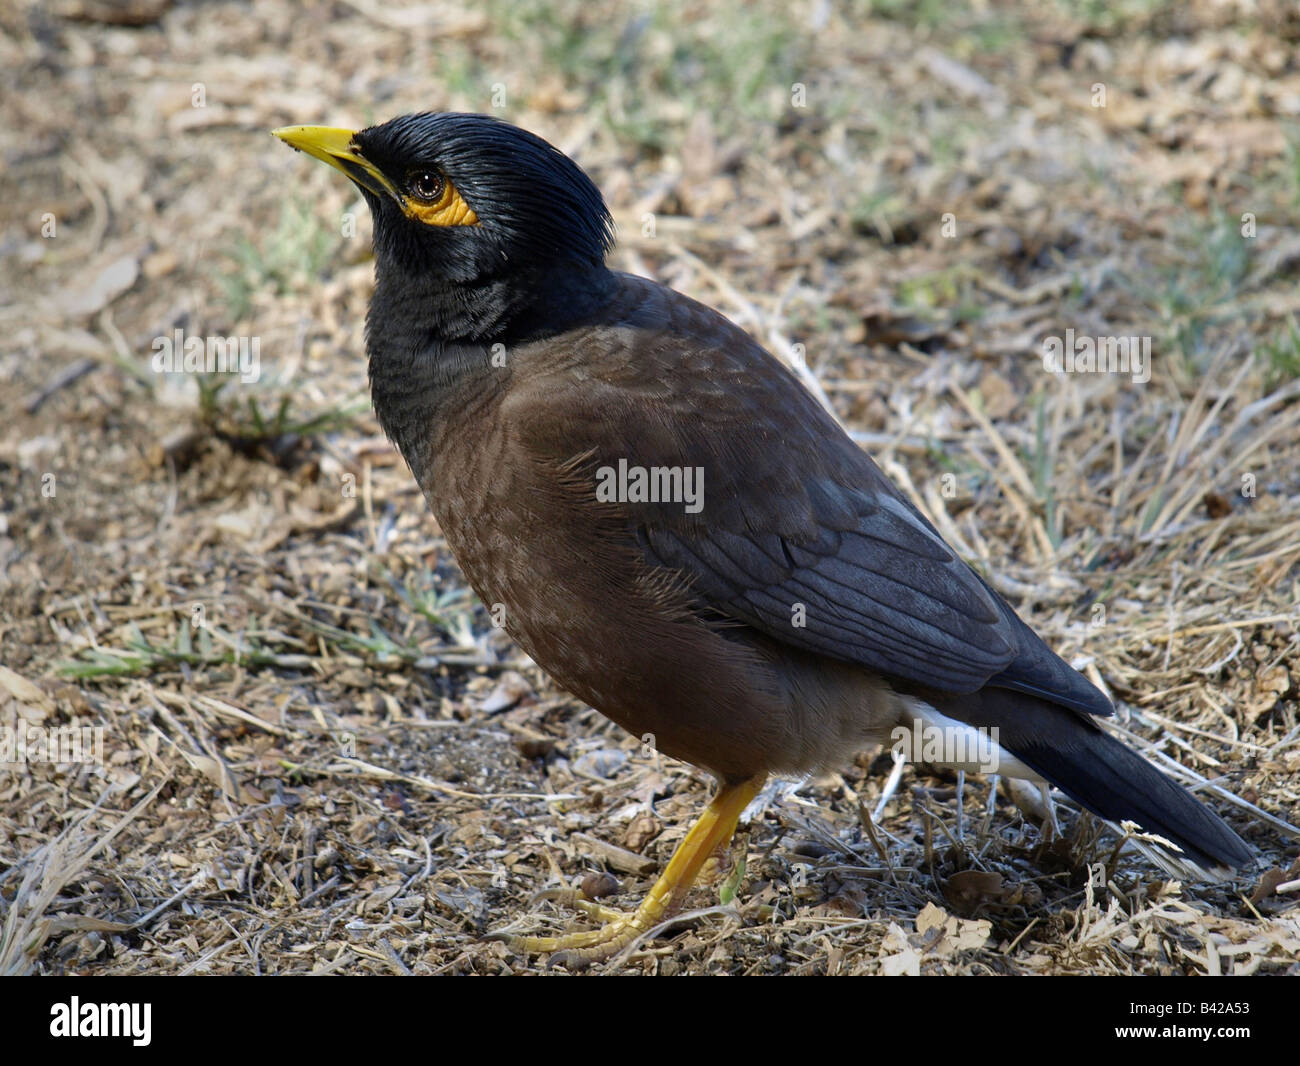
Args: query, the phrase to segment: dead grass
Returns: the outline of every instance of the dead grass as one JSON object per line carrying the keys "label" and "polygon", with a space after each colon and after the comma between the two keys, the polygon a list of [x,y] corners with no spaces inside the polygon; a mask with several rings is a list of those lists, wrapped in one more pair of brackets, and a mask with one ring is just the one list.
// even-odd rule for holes
{"label": "dead grass", "polygon": [[[829,5],[670,6],[640,15],[599,2],[452,5],[61,3],[1,11],[0,236],[0,497],[0,722],[103,727],[104,763],[29,763],[0,770],[0,973],[540,972],[484,935],[501,926],[563,928],[569,916],[531,894],[608,868],[624,903],[636,899],[706,798],[706,784],[560,693],[501,636],[465,587],[407,472],[368,412],[361,330],[369,289],[368,220],[343,182],[281,149],[265,130],[292,121],[349,125],[413,109],[492,109],[544,134],[579,158],[606,191],[621,224],[619,262],[714,304],[803,368],[847,426],[1047,640],[1121,701],[1119,728],[1203,792],[1260,854],[1261,868],[1228,885],[1172,884],[1089,819],[1067,811],[1063,840],[1046,837],[1031,803],[969,784],[959,819],[954,778],[918,771],[871,825],[889,759],[868,753],[840,775],[775,792],[750,827],[736,893],[697,889],[698,913],[618,965],[656,973],[1295,973],[1300,936],[1294,815],[1300,790],[1296,663],[1300,546],[1300,346],[1295,324],[1300,196],[1300,27],[1287,4],[985,4],[980,15],[897,0],[843,14]],[[154,375],[152,342],[175,331],[260,339],[262,379],[245,385]],[[1044,337],[1151,336],[1153,377],[1051,376],[1041,368]]]}

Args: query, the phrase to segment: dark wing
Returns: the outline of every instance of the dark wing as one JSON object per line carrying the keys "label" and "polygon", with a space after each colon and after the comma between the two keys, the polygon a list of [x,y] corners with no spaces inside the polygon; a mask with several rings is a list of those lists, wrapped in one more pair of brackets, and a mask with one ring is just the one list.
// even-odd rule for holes
{"label": "dark wing", "polygon": [[785,368],[725,317],[653,283],[627,278],[612,315],[565,338],[570,357],[524,375],[507,402],[504,418],[528,453],[595,484],[601,469],[688,469],[702,478],[702,496],[693,500],[631,500],[623,504],[629,526],[648,561],[684,574],[703,608],[723,620],[742,623],[792,645],[944,691],[967,694],[989,683],[1030,692],[1090,714],[1112,713],[1105,697],[1046,647],[959,557]]}

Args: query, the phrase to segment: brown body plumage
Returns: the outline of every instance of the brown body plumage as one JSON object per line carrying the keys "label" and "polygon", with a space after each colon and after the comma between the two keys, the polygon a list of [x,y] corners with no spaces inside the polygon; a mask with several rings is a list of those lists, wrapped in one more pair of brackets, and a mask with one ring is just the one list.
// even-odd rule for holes
{"label": "brown body plumage", "polygon": [[[639,737],[650,733],[655,748],[735,781],[768,771],[799,772],[837,763],[885,737],[900,717],[900,702],[882,682],[872,686],[861,670],[828,662],[709,611],[680,572],[650,561],[636,536],[635,503],[605,503],[596,498],[597,469],[626,456],[633,466],[678,466],[703,458],[705,506],[700,514],[713,521],[728,504],[728,487],[709,481],[716,465],[673,432],[681,425],[732,422],[742,386],[753,391],[756,375],[787,373],[736,326],[695,302],[641,279],[621,276],[615,297],[557,344],[549,339],[512,348],[504,375],[474,375],[446,397],[430,424],[433,458],[412,466],[457,560],[483,603],[503,606],[504,627],[558,683]],[[764,435],[732,440],[738,472],[766,480]],[[811,408],[752,413],[751,425],[790,434],[806,416],[823,417],[810,399]],[[661,439],[619,437],[648,422],[658,423]],[[774,519],[799,501],[772,499]]]}

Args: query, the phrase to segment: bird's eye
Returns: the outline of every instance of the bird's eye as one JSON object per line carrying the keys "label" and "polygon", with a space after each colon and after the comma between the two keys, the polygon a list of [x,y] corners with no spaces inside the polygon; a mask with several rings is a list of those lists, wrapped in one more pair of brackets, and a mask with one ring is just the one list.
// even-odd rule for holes
{"label": "bird's eye", "polygon": [[418,200],[431,203],[437,200],[442,194],[444,187],[444,180],[437,172],[426,170],[414,171],[409,177],[407,184],[410,195]]}

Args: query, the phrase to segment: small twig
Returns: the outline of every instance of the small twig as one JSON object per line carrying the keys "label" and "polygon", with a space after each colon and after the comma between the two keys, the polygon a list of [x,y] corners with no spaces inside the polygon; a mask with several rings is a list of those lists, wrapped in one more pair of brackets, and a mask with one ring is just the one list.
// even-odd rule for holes
{"label": "small twig", "polygon": [[41,389],[31,395],[25,403],[25,409],[28,414],[35,414],[46,401],[56,393],[75,382],[98,367],[100,363],[93,359],[83,358],[66,367]]}

